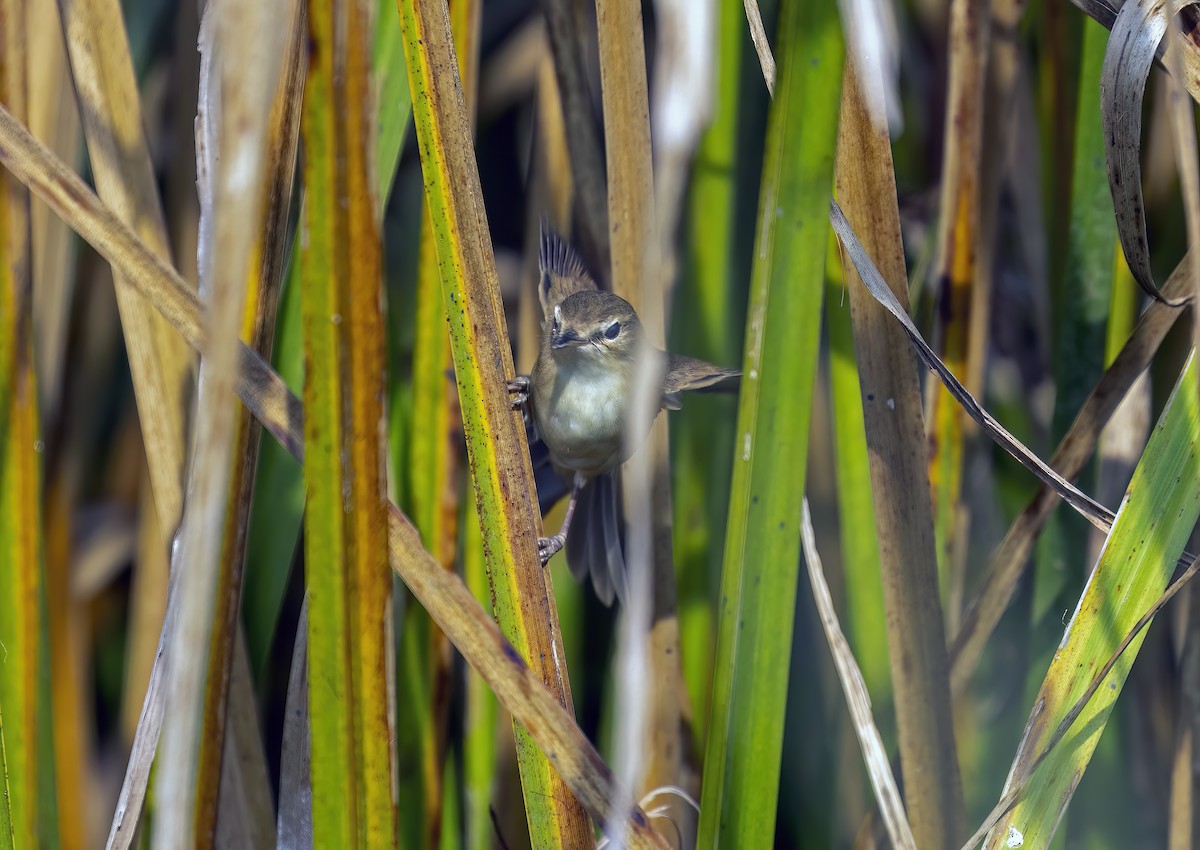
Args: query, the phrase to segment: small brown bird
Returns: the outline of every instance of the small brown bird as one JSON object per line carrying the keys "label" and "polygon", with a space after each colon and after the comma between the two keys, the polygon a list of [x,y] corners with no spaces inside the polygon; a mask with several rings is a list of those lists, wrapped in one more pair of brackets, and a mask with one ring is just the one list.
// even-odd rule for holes
{"label": "small brown bird", "polygon": [[[539,353],[531,376],[521,376],[509,384],[515,406],[529,404],[526,418],[541,504],[544,511],[570,487],[571,494],[560,532],[537,542],[543,565],[565,545],[570,572],[580,581],[590,574],[597,596],[608,606],[614,596],[624,602],[627,586],[622,542],[624,519],[620,503],[619,468],[638,448],[627,443],[627,420],[633,414],[635,381],[642,352],[650,351],[661,376],[661,395],[648,420],[637,429],[643,440],[660,409],[680,409],[680,392],[691,390],[736,390],[740,372],[645,346],[643,328],[632,306],[621,297],[600,290],[573,249],[543,222],[539,258],[539,295],[544,315]],[[558,478],[556,491],[547,471]],[[582,516],[572,524],[576,511]]]}

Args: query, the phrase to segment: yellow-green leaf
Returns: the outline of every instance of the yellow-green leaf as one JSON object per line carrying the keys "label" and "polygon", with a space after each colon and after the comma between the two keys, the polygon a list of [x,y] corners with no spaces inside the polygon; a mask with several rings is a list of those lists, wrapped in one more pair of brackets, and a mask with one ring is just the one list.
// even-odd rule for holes
{"label": "yellow-green leaf", "polygon": [[[549,574],[537,560],[538,523],[531,465],[518,414],[513,411],[504,385],[514,374],[500,298],[499,286],[445,3],[434,0],[401,0],[400,5],[417,134],[426,186],[426,200],[437,246],[467,446],[484,535],[496,616],[503,632],[567,708],[572,704],[566,670],[556,661],[563,656]],[[579,846],[592,840],[585,814],[545,755],[534,746],[525,729],[514,727],[531,836],[538,846]]]}
{"label": "yellow-green leaf", "polygon": [[[1037,696],[1010,774],[1012,785],[1038,753],[1134,624],[1164,591],[1200,513],[1200,386],[1193,352],[1142,455],[1101,555],[1080,599]],[[986,846],[999,848],[1021,835],[1024,849],[1047,847],[1099,740],[1145,635],[1141,634],[1131,644],[1063,739],[1033,776],[1021,802],[993,829]]]}
{"label": "yellow-green leaf", "polygon": [[[14,176],[0,170],[0,704],[7,710],[6,763],[11,832],[21,846],[55,847],[58,843],[53,755],[50,750],[49,659],[43,560],[42,491],[42,447],[33,356],[30,208],[30,195]],[[20,116],[26,109],[25,4],[19,0],[0,0],[0,100]]]}
{"label": "yellow-green leaf", "polygon": [[305,474],[308,498],[305,544],[309,606],[309,706],[312,728],[313,827],[316,846],[394,846],[396,834],[387,674],[391,577],[387,570],[383,400],[386,393],[379,234],[374,187],[368,182],[371,132],[368,19],[359,3],[328,0],[309,4],[309,67],[303,120],[306,198],[302,242],[302,309],[305,333]]}

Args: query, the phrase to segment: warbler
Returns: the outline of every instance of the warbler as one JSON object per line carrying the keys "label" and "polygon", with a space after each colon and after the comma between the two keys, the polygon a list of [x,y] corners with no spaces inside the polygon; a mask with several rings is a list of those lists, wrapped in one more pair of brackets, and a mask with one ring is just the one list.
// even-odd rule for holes
{"label": "warbler", "polygon": [[[688,390],[736,391],[741,372],[659,350],[645,344],[644,330],[633,307],[617,295],[601,290],[573,248],[543,221],[540,237],[538,291],[543,313],[539,354],[531,374],[508,383],[514,406],[524,406],[540,506],[544,512],[570,489],[570,498],[559,533],[537,541],[542,565],[565,546],[568,567],[578,581],[590,577],[598,598],[607,606],[615,597],[623,603],[628,588],[623,550],[624,518],[621,506],[620,467],[639,447],[628,439],[633,432],[643,442],[660,410],[681,408],[680,393]],[[662,391],[647,420],[631,431],[628,418],[633,414],[639,368],[653,368]]]}

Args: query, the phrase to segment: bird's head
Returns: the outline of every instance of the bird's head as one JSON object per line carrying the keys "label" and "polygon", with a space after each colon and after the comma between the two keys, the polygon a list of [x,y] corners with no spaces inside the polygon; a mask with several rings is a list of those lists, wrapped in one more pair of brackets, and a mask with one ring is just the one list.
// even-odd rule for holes
{"label": "bird's head", "polygon": [[629,360],[635,356],[642,341],[642,326],[632,306],[625,300],[611,293],[599,291],[580,291],[569,296],[555,306],[550,320],[549,343],[551,354],[558,360],[581,358],[614,359]]}

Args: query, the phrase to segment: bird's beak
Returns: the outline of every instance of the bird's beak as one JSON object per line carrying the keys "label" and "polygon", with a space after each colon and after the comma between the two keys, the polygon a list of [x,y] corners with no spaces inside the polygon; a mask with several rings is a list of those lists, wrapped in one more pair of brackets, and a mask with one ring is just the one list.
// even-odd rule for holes
{"label": "bird's beak", "polygon": [[569,329],[564,329],[561,333],[551,339],[551,346],[552,350],[558,350],[566,348],[576,347],[584,344],[585,340],[580,337],[573,331]]}

